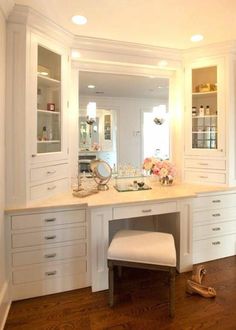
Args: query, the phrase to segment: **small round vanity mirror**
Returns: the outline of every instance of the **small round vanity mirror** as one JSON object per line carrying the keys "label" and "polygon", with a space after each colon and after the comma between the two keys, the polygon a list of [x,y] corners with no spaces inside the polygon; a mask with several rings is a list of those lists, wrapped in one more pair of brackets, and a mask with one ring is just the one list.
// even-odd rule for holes
{"label": "small round vanity mirror", "polygon": [[112,170],[109,164],[106,162],[102,160],[95,160],[90,162],[90,168],[94,179],[98,186],[97,185],[98,190],[108,190],[109,188],[107,184],[110,179],[112,174]]}

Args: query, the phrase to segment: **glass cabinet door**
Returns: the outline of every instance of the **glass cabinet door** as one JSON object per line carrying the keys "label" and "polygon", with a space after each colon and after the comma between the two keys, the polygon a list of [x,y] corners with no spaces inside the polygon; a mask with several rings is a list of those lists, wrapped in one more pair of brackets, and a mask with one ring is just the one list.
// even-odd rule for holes
{"label": "glass cabinet door", "polygon": [[62,147],[61,142],[61,76],[61,55],[55,53],[39,45],[38,47],[37,79],[37,154],[60,152]]}
{"label": "glass cabinet door", "polygon": [[209,67],[192,69],[192,149],[218,149],[218,120],[217,87],[217,66],[213,66]]}

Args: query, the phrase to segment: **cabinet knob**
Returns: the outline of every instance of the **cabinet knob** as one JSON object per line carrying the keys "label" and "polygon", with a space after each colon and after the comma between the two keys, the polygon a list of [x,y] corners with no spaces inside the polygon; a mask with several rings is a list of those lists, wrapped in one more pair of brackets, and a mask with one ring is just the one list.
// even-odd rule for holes
{"label": "cabinet knob", "polygon": [[51,253],[53,254],[47,254],[43,257],[48,258],[52,258],[56,257],[56,253]]}
{"label": "cabinet knob", "polygon": [[56,235],[51,235],[53,236],[45,236],[46,241],[47,240],[51,240],[56,238]]}
{"label": "cabinet knob", "polygon": [[49,187],[46,189],[50,190],[54,190],[56,187],[56,185],[54,186]]}
{"label": "cabinet knob", "polygon": [[56,218],[47,218],[43,220],[48,223],[48,222],[52,222],[56,221]]}
{"label": "cabinet knob", "polygon": [[216,241],[212,242],[212,245],[220,245],[222,243],[219,241]]}
{"label": "cabinet knob", "polygon": [[31,157],[36,157],[37,155],[36,154],[32,154]]}
{"label": "cabinet knob", "polygon": [[221,203],[221,200],[212,200],[212,203]]}
{"label": "cabinet knob", "polygon": [[51,170],[53,171],[47,171],[47,173],[48,175],[53,174],[57,173],[56,172],[56,170]]}
{"label": "cabinet knob", "polygon": [[222,229],[219,227],[216,227],[212,228],[212,231],[220,231]]}
{"label": "cabinet knob", "polygon": [[211,215],[214,217],[218,217],[222,215],[220,213],[216,213]]}
{"label": "cabinet knob", "polygon": [[50,272],[45,272],[46,277],[47,276],[51,276],[56,275],[57,271],[52,271]]}
{"label": "cabinet knob", "polygon": [[145,209],[141,211],[144,213],[148,213],[152,211],[152,209]]}

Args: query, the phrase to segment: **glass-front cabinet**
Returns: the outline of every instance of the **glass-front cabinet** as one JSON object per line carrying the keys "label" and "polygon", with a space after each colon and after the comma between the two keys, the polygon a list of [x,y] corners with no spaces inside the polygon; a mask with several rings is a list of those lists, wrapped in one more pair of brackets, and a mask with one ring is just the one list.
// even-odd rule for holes
{"label": "glass-front cabinet", "polygon": [[187,127],[186,144],[187,148],[186,152],[189,154],[202,155],[223,155],[224,151],[224,107],[222,82],[223,80],[222,63],[219,61],[207,63],[207,60],[202,67],[196,65],[188,69],[188,76],[187,81],[188,85],[186,90],[189,90],[191,96],[186,106],[187,118]]}
{"label": "glass-front cabinet", "polygon": [[32,59],[32,67],[34,67],[31,74],[34,82],[31,88],[32,93],[36,96],[32,98],[33,102],[30,111],[32,112],[31,116],[32,120],[32,137],[31,146],[32,162],[58,160],[66,158],[66,141],[67,141],[65,132],[66,126],[65,121],[68,104],[66,97],[66,91],[67,85],[65,80],[68,76],[67,68],[68,66],[67,55],[64,49],[51,45],[35,36],[36,37],[32,37],[32,48],[34,63]]}
{"label": "glass-front cabinet", "polygon": [[38,46],[38,54],[37,77],[37,153],[49,153],[61,151],[61,56],[39,45]]}

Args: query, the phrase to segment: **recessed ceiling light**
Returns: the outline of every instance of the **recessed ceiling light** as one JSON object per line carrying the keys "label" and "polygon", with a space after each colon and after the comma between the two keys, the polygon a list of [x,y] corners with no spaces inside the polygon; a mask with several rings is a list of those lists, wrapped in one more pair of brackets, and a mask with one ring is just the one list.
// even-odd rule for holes
{"label": "recessed ceiling light", "polygon": [[95,85],[88,85],[88,88],[93,89],[95,88]]}
{"label": "recessed ceiling light", "polygon": [[169,63],[165,60],[161,60],[158,62],[158,66],[161,67],[166,67],[168,64]]}
{"label": "recessed ceiling light", "polygon": [[71,56],[73,59],[77,59],[81,57],[81,56],[80,52],[76,50],[72,50],[71,52]]}
{"label": "recessed ceiling light", "polygon": [[194,42],[198,42],[202,40],[203,40],[203,35],[199,34],[195,34],[197,35],[192,35],[191,37],[191,41]]}
{"label": "recessed ceiling light", "polygon": [[82,25],[86,24],[87,22],[87,18],[84,16],[78,15],[76,15],[71,18],[73,23],[75,24]]}

